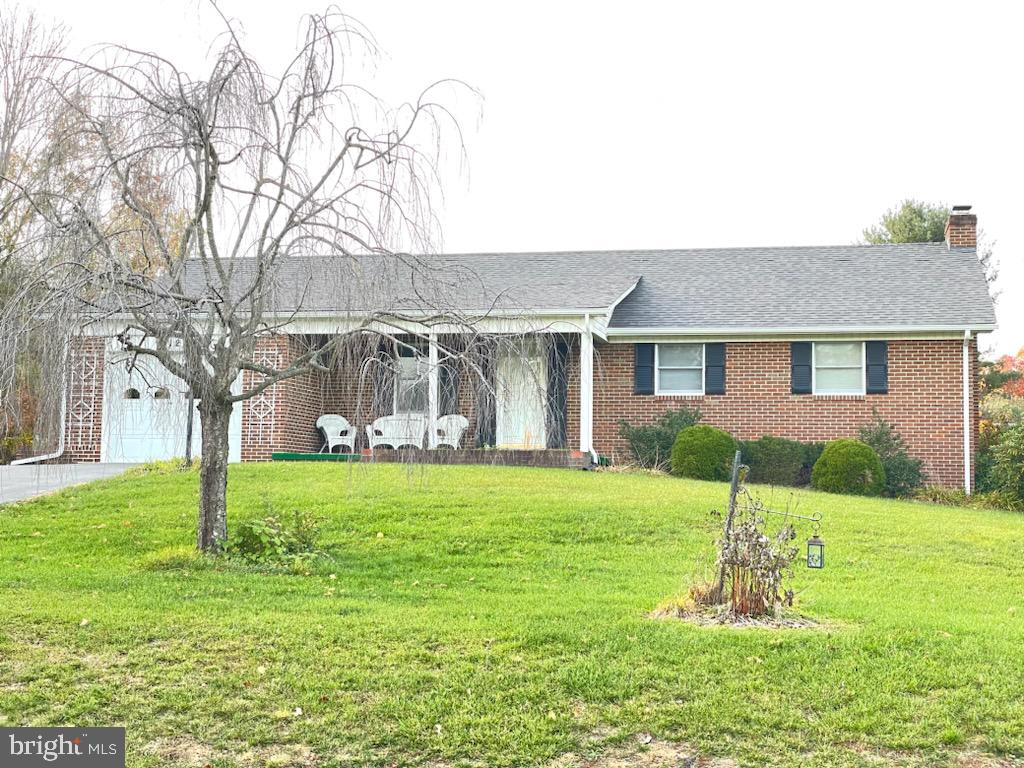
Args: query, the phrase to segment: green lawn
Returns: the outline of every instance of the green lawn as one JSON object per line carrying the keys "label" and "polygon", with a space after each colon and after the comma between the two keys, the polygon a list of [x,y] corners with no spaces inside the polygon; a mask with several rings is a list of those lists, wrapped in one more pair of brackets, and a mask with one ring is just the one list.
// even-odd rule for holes
{"label": "green lawn", "polygon": [[796,571],[799,610],[825,623],[825,630],[735,630],[645,617],[661,600],[684,591],[713,537],[708,511],[723,504],[727,486],[648,476],[512,468],[277,464],[232,467],[229,522],[261,514],[262,492],[282,511],[299,505],[325,517],[324,541],[333,558],[307,577],[179,558],[193,539],[196,475],[180,473],[119,478],[0,510],[0,725],[126,725],[130,765],[575,765],[606,752],[634,751],[649,737],[748,765],[877,765],[879,759],[894,763],[994,765],[1024,750],[1024,515],[800,492],[800,512],[823,511],[828,568]]}

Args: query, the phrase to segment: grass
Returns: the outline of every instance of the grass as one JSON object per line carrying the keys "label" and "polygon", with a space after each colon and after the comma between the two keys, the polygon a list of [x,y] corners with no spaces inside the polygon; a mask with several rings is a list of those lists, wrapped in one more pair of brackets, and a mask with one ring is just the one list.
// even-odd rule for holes
{"label": "grass", "polygon": [[197,476],[187,473],[156,473],[112,479],[0,510],[0,725],[126,725],[130,765],[459,765],[549,765],[567,752],[593,756],[647,734],[748,765],[864,765],[922,755],[927,764],[954,764],[967,753],[1004,756],[1024,753],[1024,517],[1011,513],[801,493],[800,510],[824,512],[827,568],[795,572],[799,610],[825,623],[825,630],[734,630],[646,618],[657,603],[684,590],[714,538],[708,511],[723,504],[727,486],[648,476],[514,468],[279,464],[232,467],[229,522],[261,514],[263,492],[283,511],[299,506],[324,516],[329,559],[304,576],[213,562],[192,555]]}

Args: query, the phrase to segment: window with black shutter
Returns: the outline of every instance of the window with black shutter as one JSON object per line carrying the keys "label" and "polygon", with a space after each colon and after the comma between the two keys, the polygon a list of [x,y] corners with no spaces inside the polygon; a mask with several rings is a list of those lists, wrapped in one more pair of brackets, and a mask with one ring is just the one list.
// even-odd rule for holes
{"label": "window with black shutter", "polygon": [[887,341],[869,341],[865,343],[866,359],[866,394],[888,394],[888,366]]}
{"label": "window with black shutter", "polygon": [[634,387],[634,394],[641,395],[653,395],[655,390],[655,345],[650,343],[635,344]]}
{"label": "window with black shutter", "polygon": [[813,354],[811,342],[791,342],[791,393],[796,394],[811,394],[813,385],[812,380]]}
{"label": "window with black shutter", "polygon": [[726,383],[726,345],[722,343],[706,343],[704,351],[704,393],[708,395],[724,395]]}

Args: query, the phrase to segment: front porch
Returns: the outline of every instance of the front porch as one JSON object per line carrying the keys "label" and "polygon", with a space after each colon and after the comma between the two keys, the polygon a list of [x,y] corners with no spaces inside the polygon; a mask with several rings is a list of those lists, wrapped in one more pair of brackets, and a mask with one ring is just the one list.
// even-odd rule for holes
{"label": "front porch", "polygon": [[[242,461],[273,460],[273,454],[312,454],[326,452],[324,433],[316,427],[321,416],[341,416],[345,422],[346,444],[335,447],[342,452],[369,455],[378,461],[411,460],[424,463],[471,464],[507,464],[520,466],[579,467],[592,463],[593,341],[591,330],[567,331],[563,324],[535,333],[465,335],[446,333],[356,334],[333,346],[328,370],[307,373],[275,384],[242,404]],[[278,370],[316,345],[329,344],[323,334],[268,334],[257,348],[256,361]],[[463,427],[453,445],[441,427],[454,418]],[[391,444],[387,425],[403,422],[403,442]],[[245,373],[245,388],[260,383],[258,374]]]}

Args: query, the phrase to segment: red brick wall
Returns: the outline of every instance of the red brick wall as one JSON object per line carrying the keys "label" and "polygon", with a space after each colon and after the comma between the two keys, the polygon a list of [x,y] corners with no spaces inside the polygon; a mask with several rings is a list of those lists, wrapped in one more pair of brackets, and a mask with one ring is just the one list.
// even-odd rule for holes
{"label": "red brick wall", "polygon": [[[242,404],[242,438],[241,455],[243,461],[269,461],[272,452],[316,452],[321,446],[315,427],[315,420],[326,411],[322,385],[324,374],[307,373],[277,383]],[[254,356],[256,361],[277,370],[287,367],[303,350],[300,337],[278,334],[259,338]],[[256,386],[264,379],[261,375],[246,371],[243,375],[243,391]]]}
{"label": "red brick wall", "polygon": [[72,340],[70,346],[67,408],[65,422],[66,426],[64,454],[57,460],[63,462],[99,462],[103,437],[102,428],[106,340],[98,337],[79,337]]}
{"label": "red brick wall", "polygon": [[[318,452],[323,444],[315,425],[318,416],[330,413],[344,416],[357,430],[357,451],[365,442],[365,426],[382,414],[381,404],[377,402],[374,365],[369,362],[375,343],[353,338],[352,342],[341,349],[330,371],[307,373],[278,383],[244,403],[242,426],[242,461],[270,460],[272,452]],[[257,344],[256,359],[275,369],[282,369],[306,350],[301,336],[274,335],[261,338]],[[259,375],[246,372],[243,377],[243,388],[248,389],[263,379]]]}
{"label": "red brick wall", "polygon": [[[595,449],[617,460],[628,460],[628,448],[619,434],[619,419],[635,424],[650,423],[667,410],[683,407],[700,407],[704,422],[725,429],[741,439],[754,439],[766,434],[807,442],[855,436],[860,425],[872,418],[872,408],[896,426],[912,455],[923,459],[931,483],[958,487],[963,485],[962,364],[961,340],[889,341],[889,394],[853,397],[790,395],[790,346],[788,342],[739,342],[727,344],[726,395],[697,397],[643,396],[633,395],[634,344],[596,343],[594,423]],[[973,434],[977,435],[977,347],[971,343]]]}

